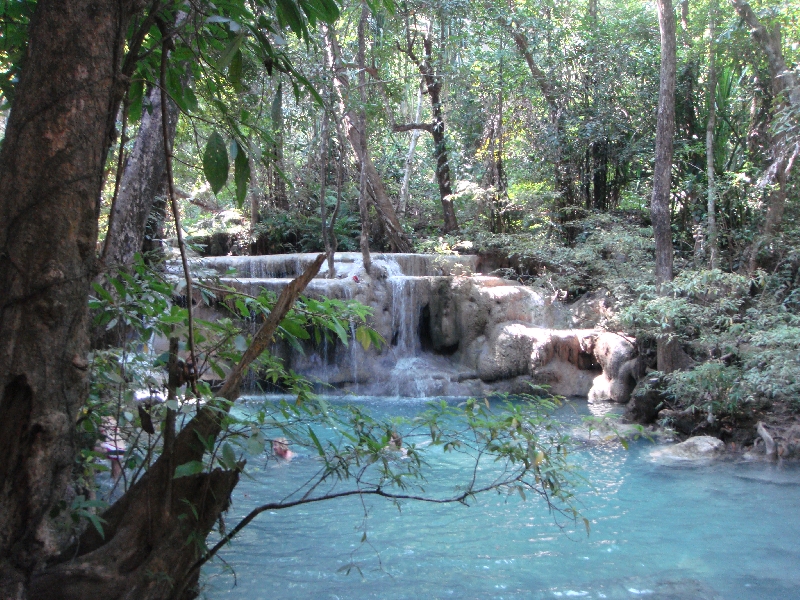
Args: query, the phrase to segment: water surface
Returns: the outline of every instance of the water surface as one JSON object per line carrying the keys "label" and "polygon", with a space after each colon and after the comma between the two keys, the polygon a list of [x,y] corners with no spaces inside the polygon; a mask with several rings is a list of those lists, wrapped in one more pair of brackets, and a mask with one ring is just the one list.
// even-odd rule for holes
{"label": "water surface", "polygon": [[[585,446],[572,455],[590,483],[579,491],[583,513],[592,523],[588,537],[583,526],[550,515],[540,499],[484,495],[470,506],[406,503],[399,509],[387,500],[347,498],[262,514],[219,555],[235,570],[235,576],[219,562],[204,569],[205,597],[215,600],[230,598],[264,599],[525,598],[776,599],[800,597],[800,468],[794,465],[767,465],[728,461],[692,466],[664,465],[649,459],[653,443],[643,440],[632,443],[627,451],[617,443]],[[232,524],[254,507],[284,497],[320,467],[316,459],[302,453],[295,460],[280,465],[255,456],[248,462],[254,479],[244,478],[236,489],[227,523]],[[401,399],[359,399],[379,413],[410,416],[424,408],[424,401]],[[436,472],[449,482],[468,466],[455,455],[441,456]],[[574,401],[559,412],[559,419],[577,423],[589,411],[585,401]],[[366,527],[367,543],[361,542]]]}

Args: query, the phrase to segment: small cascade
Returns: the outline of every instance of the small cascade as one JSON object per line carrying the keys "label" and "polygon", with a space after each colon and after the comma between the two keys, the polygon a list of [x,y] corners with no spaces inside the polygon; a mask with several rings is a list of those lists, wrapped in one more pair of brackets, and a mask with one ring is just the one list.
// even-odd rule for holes
{"label": "small cascade", "polygon": [[[597,391],[598,397],[627,398],[635,354],[631,343],[615,335],[600,343],[601,331],[571,329],[571,317],[564,306],[517,282],[481,274],[478,256],[395,254],[373,254],[371,271],[366,273],[360,253],[336,253],[334,278],[327,279],[327,263],[305,290],[306,296],[356,300],[372,308],[369,325],[385,339],[386,346],[365,350],[355,341],[356,323],[350,323],[351,342],[345,346],[339,339],[314,346],[309,340],[301,354],[285,343],[274,349],[288,368],[323,384],[327,393],[334,391],[382,396],[481,396],[499,391],[517,393],[531,390],[529,384],[548,385],[555,394],[582,395]],[[199,275],[213,273],[223,283],[253,296],[266,290],[278,293],[315,259],[317,254],[206,258],[193,263]]]}

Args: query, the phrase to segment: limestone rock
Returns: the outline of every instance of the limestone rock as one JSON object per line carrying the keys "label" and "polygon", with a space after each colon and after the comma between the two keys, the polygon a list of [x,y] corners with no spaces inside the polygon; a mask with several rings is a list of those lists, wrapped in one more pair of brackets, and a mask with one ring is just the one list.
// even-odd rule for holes
{"label": "limestone rock", "polygon": [[608,332],[603,332],[598,335],[594,343],[594,357],[602,369],[602,373],[596,377],[589,393],[589,401],[597,401],[608,400],[619,403],[625,403],[629,400],[637,379],[638,363],[635,359],[636,355],[636,348],[630,339],[620,334]]}
{"label": "limestone rock", "polygon": [[613,298],[608,290],[604,288],[599,289],[585,294],[568,307],[570,312],[571,322],[572,327],[579,328],[592,328],[597,326],[602,322],[613,316]]}
{"label": "limestone rock", "polygon": [[720,456],[724,450],[725,444],[717,438],[709,436],[698,436],[692,437],[681,443],[656,449],[651,452],[651,457],[658,459],[663,459],[684,461],[701,460],[706,460],[716,458]]}

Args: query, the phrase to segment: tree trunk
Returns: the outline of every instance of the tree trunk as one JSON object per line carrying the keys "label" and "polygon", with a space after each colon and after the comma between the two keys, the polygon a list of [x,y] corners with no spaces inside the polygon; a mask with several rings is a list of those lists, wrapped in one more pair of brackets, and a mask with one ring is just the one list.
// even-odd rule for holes
{"label": "tree trunk", "polygon": [[283,106],[283,94],[282,83],[278,83],[271,108],[272,131],[274,140],[273,151],[273,159],[271,167],[272,173],[272,179],[273,205],[280,210],[289,211],[289,207],[286,183],[282,173],[284,166],[284,129]]}
{"label": "tree trunk", "polygon": [[153,201],[144,229],[144,235],[141,249],[142,255],[163,255],[163,250],[161,242],[164,236],[164,223],[166,219],[168,188],[168,184],[164,173],[160,185]]}
{"label": "tree trunk", "polygon": [[709,6],[709,51],[708,74],[708,115],[706,133],[706,150],[708,187],[707,194],[707,211],[709,259],[709,268],[714,269],[718,268],[719,252],[716,219],[716,191],[714,151],[714,136],[716,124],[716,95],[717,79],[715,57],[715,43],[716,29],[715,25],[716,13],[716,0],[712,0]]}
{"label": "tree trunk", "polygon": [[[400,214],[404,214],[407,209],[412,162],[417,143],[421,132],[416,128],[412,133],[408,151],[405,162],[404,175],[402,183],[397,206],[397,210]],[[422,98],[422,85],[418,90],[418,94],[414,122],[419,123],[421,118]]]}
{"label": "tree trunk", "polygon": [[[357,74],[360,103],[358,121],[361,133],[361,156],[366,157],[368,152],[367,143],[367,129],[366,106],[367,102],[366,89],[366,61],[365,57],[366,47],[365,33],[369,12],[366,2],[362,0],[361,7],[361,13],[357,29],[358,47],[357,58],[358,76]],[[366,161],[362,159],[360,167],[359,188],[359,196],[358,201],[361,226],[360,240],[359,244],[362,255],[364,268],[368,274],[371,269],[371,261],[369,245],[369,221],[366,172]]]}
{"label": "tree trunk", "polygon": [[[432,56],[432,37],[430,27],[423,37],[423,44],[424,56],[420,59],[414,51],[414,41],[409,39],[407,46],[401,49],[414,63],[422,76],[422,82],[430,98],[432,117],[432,123],[420,127],[417,123],[407,127],[415,131],[421,128],[430,132],[434,141],[434,157],[436,161],[436,175],[443,212],[443,232],[458,231],[458,225],[452,201],[452,186],[448,152],[445,136],[445,125],[443,116],[441,99],[442,87],[442,78],[435,73]],[[406,129],[396,127],[395,131]]]}
{"label": "tree trunk", "polygon": [[[161,122],[161,112],[162,92],[158,86],[153,86],[147,96],[153,111],[144,110],[134,147],[129,157],[122,176],[119,193],[111,208],[108,231],[105,241],[102,257],[102,266],[113,269],[131,264],[136,253],[142,250],[146,224],[155,198],[163,181],[166,163]],[[174,140],[179,113],[178,106],[168,98],[169,131],[170,141]]]}
{"label": "tree trunk", "polygon": [[[673,250],[671,229],[670,206],[671,173],[673,153],[673,142],[675,123],[676,47],[675,17],[671,0],[657,0],[658,14],[661,37],[661,57],[659,97],[653,182],[653,190],[650,209],[655,239],[655,276],[657,289],[662,292],[664,283],[673,280]],[[672,372],[676,342],[659,339],[657,351],[658,369],[664,372]]]}
{"label": "tree trunk", "polygon": [[[101,537],[93,527],[86,530],[76,547],[65,553],[63,561],[37,573],[31,584],[32,598],[39,600],[81,600],[89,598],[102,598],[108,600],[175,600],[194,597],[190,589],[197,581],[198,571],[194,568],[203,553],[202,543],[229,503],[230,494],[238,481],[240,471],[216,469],[185,477],[173,478],[174,467],[192,461],[202,461],[208,452],[204,441],[213,444],[222,430],[223,418],[230,406],[210,403],[200,409],[197,414],[171,441],[172,452],[162,454],[144,475],[115,503],[103,514],[105,534]],[[299,295],[317,273],[326,256],[321,253],[301,276],[292,281],[281,293],[272,311],[238,364],[227,377],[217,396],[232,403],[238,396],[242,378],[248,367],[270,344],[277,328]],[[171,491],[171,497],[164,496],[166,489]]]}
{"label": "tree trunk", "polygon": [[140,2],[116,0],[39,0],[32,18],[25,67],[15,91],[15,97],[0,155],[0,335],[0,495],[0,597],[25,598],[29,576],[54,550],[44,522],[52,506],[61,500],[71,480],[74,457],[73,437],[77,413],[87,392],[88,294],[95,272],[95,248],[103,170],[115,127],[115,117],[126,86],[119,73],[128,24],[133,14],[142,8]]}
{"label": "tree trunk", "polygon": [[393,205],[387,195],[381,178],[370,158],[365,136],[358,126],[358,117],[355,112],[347,107],[347,100],[350,90],[349,80],[341,61],[341,55],[333,26],[323,26],[325,36],[326,56],[329,68],[333,71],[334,81],[334,89],[342,116],[341,120],[345,134],[359,162],[363,164],[368,189],[374,205],[387,233],[393,252],[411,252],[411,246],[396,215]]}

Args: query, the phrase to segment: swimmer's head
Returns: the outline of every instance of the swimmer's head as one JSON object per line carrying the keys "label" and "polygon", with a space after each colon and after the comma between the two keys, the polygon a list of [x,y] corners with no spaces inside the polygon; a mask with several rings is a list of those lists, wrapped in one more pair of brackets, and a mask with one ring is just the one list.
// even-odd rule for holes
{"label": "swimmer's head", "polygon": [[287,458],[291,453],[289,446],[288,439],[281,437],[273,440],[272,445],[272,449],[274,454],[279,457],[283,458]]}

